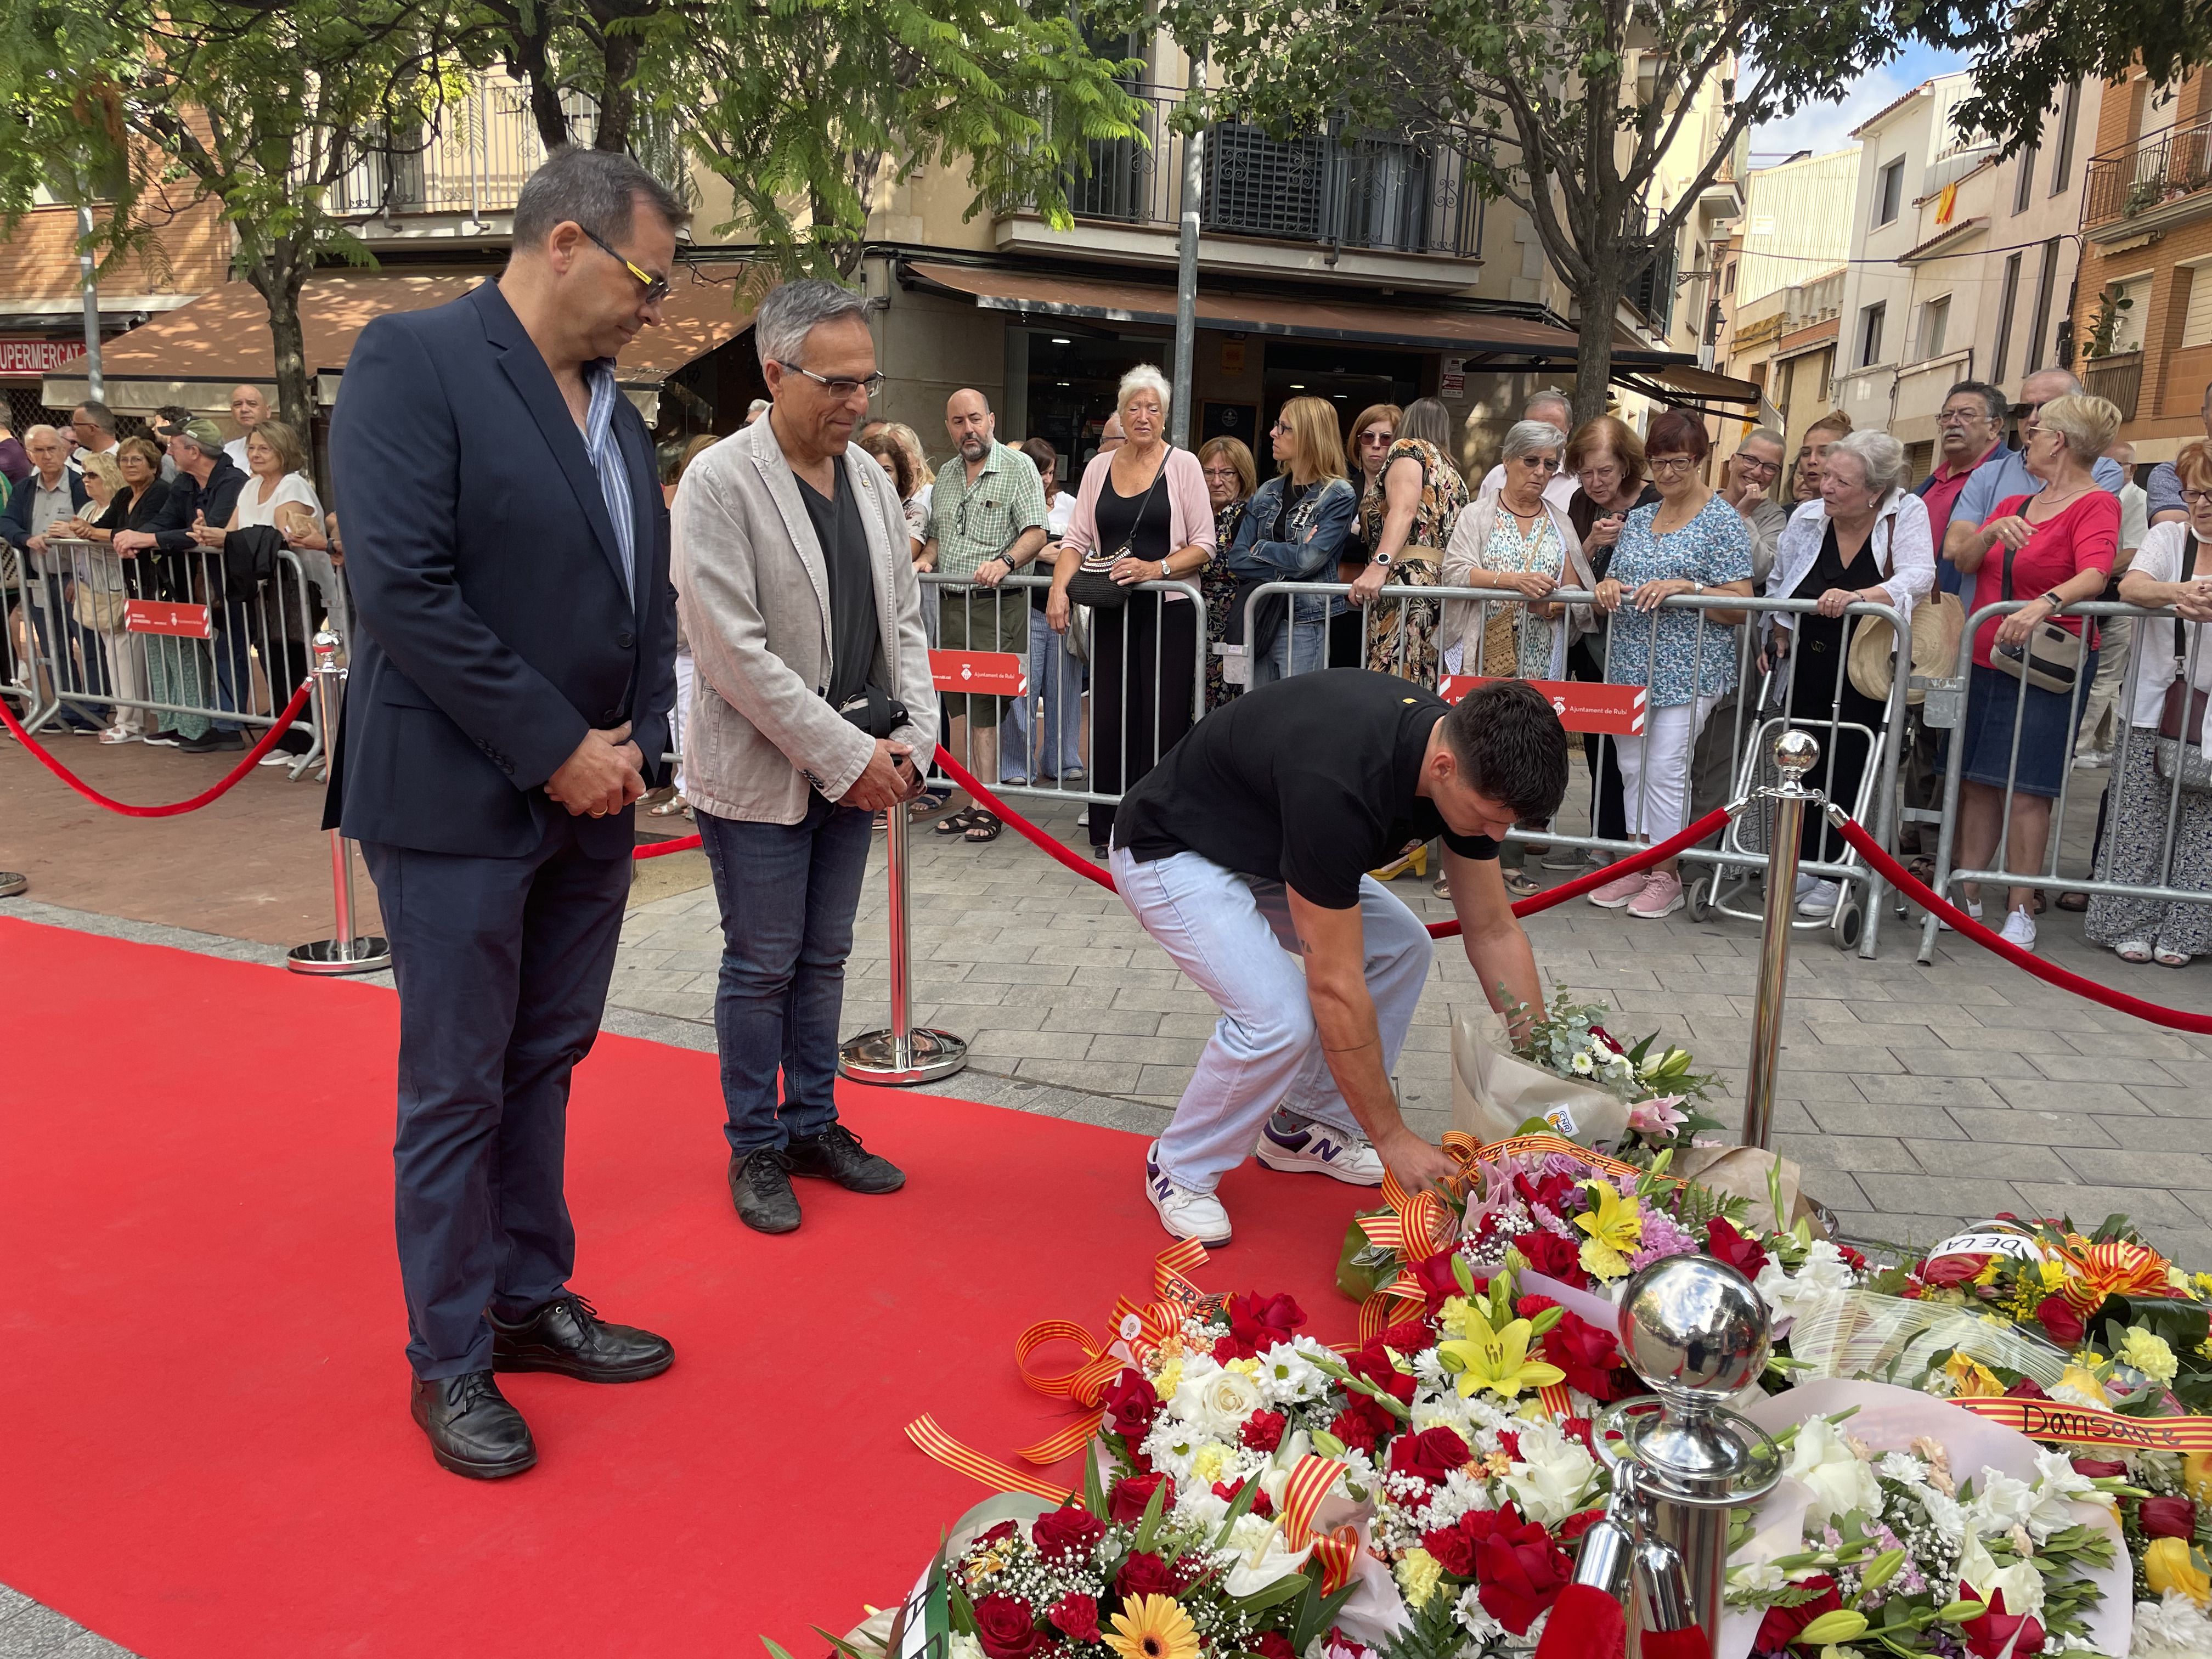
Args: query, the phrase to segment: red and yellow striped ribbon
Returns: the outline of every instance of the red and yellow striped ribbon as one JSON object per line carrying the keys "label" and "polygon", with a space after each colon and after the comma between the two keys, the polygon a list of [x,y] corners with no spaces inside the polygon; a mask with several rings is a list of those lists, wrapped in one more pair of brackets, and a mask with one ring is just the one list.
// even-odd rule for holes
{"label": "red and yellow striped ribbon", "polygon": [[2103,1410],[2006,1396],[1954,1397],[1950,1403],[2036,1439],[2075,1444],[2180,1452],[2212,1452],[2212,1417],[2199,1415],[2154,1418],[2127,1416]]}
{"label": "red and yellow striped ribbon", "polygon": [[1545,1386],[1539,1392],[1539,1397],[1546,1411],[1556,1420],[1563,1420],[1574,1415],[1571,1397],[1568,1388],[1563,1382]]}
{"label": "red and yellow striped ribbon", "polygon": [[1357,1529],[1348,1523],[1314,1539],[1313,1555],[1323,1564],[1323,1576],[1321,1589],[1322,1595],[1333,1595],[1348,1583],[1357,1560],[1359,1547]]}
{"label": "red and yellow striped ribbon", "polygon": [[1346,1467],[1341,1460],[1306,1454],[1293,1468],[1285,1488],[1279,1515],[1286,1547],[1293,1551],[1304,1547],[1315,1534],[1314,1518],[1322,1502]]}
{"label": "red and yellow striped ribbon", "polygon": [[906,1425],[905,1433],[919,1449],[937,1462],[1000,1492],[1025,1492],[1054,1504],[1063,1503],[1071,1496],[1070,1489],[1021,1473],[969,1449],[951,1437],[927,1413]]}
{"label": "red and yellow striped ribbon", "polygon": [[2079,1313],[2092,1314],[2108,1295],[2168,1295],[2167,1260],[2146,1246],[2115,1240],[2091,1245],[2074,1235],[2057,1251],[2075,1269],[2062,1288],[2061,1294]]}

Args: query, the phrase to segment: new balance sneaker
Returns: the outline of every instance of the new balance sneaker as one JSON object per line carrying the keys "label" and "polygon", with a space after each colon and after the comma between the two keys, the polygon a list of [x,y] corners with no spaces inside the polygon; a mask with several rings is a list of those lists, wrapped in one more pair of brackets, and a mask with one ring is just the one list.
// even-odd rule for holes
{"label": "new balance sneaker", "polygon": [[1255,1154],[1266,1168],[1284,1172],[1318,1172],[1350,1184],[1376,1188],[1382,1183],[1385,1167],[1378,1153],[1364,1139],[1279,1108],[1267,1120]]}
{"label": "new balance sneaker", "polygon": [[1840,898],[1840,885],[1838,882],[1813,878],[1808,887],[1804,878],[1800,878],[1797,908],[1799,915],[1808,917],[1828,917],[1834,914]]}
{"label": "new balance sneaker", "polygon": [[1588,896],[1589,902],[1598,907],[1613,909],[1626,906],[1644,891],[1647,880],[1646,873],[1639,872],[1619,877],[1591,891]]}
{"label": "new balance sneaker", "polygon": [[1158,1163],[1159,1143],[1156,1140],[1148,1147],[1146,1171],[1146,1193],[1165,1231],[1176,1239],[1194,1239],[1211,1248],[1228,1244],[1231,1237],[1231,1223],[1225,1209],[1213,1195],[1181,1186],[1162,1170]]}
{"label": "new balance sneaker", "polygon": [[1629,901],[1626,907],[1630,915],[1640,919],[1661,919],[1684,907],[1686,901],[1683,884],[1679,877],[1662,870],[1654,870],[1643,878],[1642,890]]}
{"label": "new balance sneaker", "polygon": [[2036,923],[2031,913],[2025,908],[2016,908],[2008,913],[2001,931],[2001,937],[2008,943],[2025,951],[2033,951],[2036,949],[2038,931]]}

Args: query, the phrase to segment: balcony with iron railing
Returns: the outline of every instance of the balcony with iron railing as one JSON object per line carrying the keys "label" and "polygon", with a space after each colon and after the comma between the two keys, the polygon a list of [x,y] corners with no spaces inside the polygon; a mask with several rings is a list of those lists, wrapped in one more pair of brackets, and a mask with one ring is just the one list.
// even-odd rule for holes
{"label": "balcony with iron railing", "polygon": [[2133,420],[2136,416],[2143,373],[2143,353],[2137,349],[2088,360],[2083,368],[2082,382],[2088,395],[2106,398],[2119,409],[2123,421]]}
{"label": "balcony with iron railing", "polygon": [[[1346,134],[1342,127],[1285,142],[1253,126],[1225,122],[1206,128],[1203,137],[1201,228],[1206,238],[1247,238],[1324,250],[1332,267],[1346,255],[1433,256],[1456,262],[1480,257],[1482,208],[1459,152],[1395,136]],[[1171,240],[1182,212],[1187,138],[1172,123],[1183,94],[1176,88],[1138,85],[1130,89],[1139,105],[1137,137],[1090,142],[1084,166],[1071,169],[1065,184],[1079,241],[1109,241],[1121,252],[1141,255],[1143,241]],[[1038,228],[1032,216],[1008,215],[1000,218],[1000,243],[1048,250],[1056,240]]]}
{"label": "balcony with iron railing", "polygon": [[2092,158],[2087,165],[2082,229],[2099,240],[2164,228],[2212,214],[2212,117],[2150,133],[2119,149]]}

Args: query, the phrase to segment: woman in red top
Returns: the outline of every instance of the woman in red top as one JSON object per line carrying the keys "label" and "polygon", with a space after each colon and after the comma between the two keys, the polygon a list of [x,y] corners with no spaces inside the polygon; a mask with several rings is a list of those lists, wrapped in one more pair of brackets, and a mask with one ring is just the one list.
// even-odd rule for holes
{"label": "woman in red top", "polygon": [[[2112,441],[2121,417],[2117,407],[2104,398],[2076,395],[2053,399],[2031,415],[2024,430],[2022,458],[2028,472],[2045,482],[2040,493],[2003,500],[1954,561],[1962,573],[1978,574],[1971,611],[2009,599],[2029,602],[2008,616],[1987,619],[1977,629],[1965,723],[1956,736],[1964,745],[1954,868],[1982,869],[1996,857],[2002,829],[2007,870],[2041,872],[2048,843],[2051,806],[2069,765],[2086,694],[2096,672],[2095,633],[2091,629],[2071,692],[2047,691],[1995,667],[1993,652],[2016,658],[2036,632],[2066,605],[2094,599],[2102,592],[2114,562],[2121,520],[2118,498],[2096,485],[2090,469]],[[2034,949],[2033,887],[2016,885],[2009,892],[2002,936],[2022,949]],[[1967,884],[1965,896],[1969,914],[1980,915],[1977,884]],[[2076,617],[2057,625],[2080,635],[2087,623]]]}

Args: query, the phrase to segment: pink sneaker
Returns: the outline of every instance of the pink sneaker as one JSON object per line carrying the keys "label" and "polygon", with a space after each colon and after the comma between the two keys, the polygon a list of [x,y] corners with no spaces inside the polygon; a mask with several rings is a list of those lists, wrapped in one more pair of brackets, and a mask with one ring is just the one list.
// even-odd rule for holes
{"label": "pink sneaker", "polygon": [[1629,915],[1642,919],[1660,919],[1683,907],[1686,902],[1682,884],[1679,877],[1662,871],[1653,871],[1645,877],[1642,891],[1627,903]]}
{"label": "pink sneaker", "polygon": [[1607,908],[1620,908],[1643,892],[1648,879],[1647,872],[1634,872],[1617,878],[1591,891],[1587,896],[1592,904]]}

